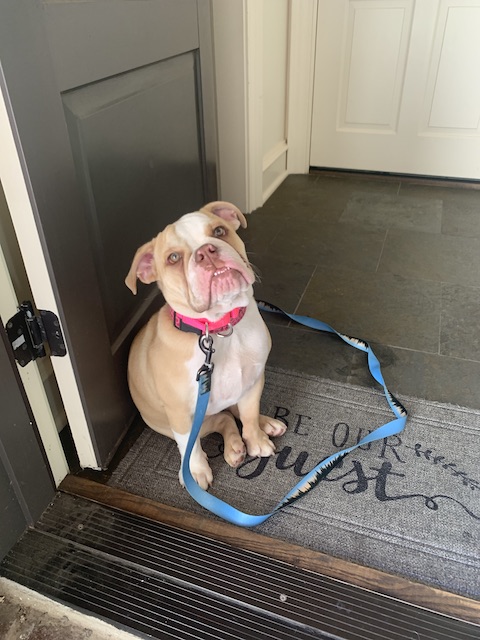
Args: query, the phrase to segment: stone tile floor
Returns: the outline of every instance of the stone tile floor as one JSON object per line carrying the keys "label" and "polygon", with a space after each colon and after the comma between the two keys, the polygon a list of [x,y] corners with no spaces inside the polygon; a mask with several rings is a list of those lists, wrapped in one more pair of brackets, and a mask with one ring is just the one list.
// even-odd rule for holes
{"label": "stone tile floor", "polygon": [[[343,332],[370,341],[381,362],[387,384],[396,395],[408,395],[480,409],[480,190],[458,183],[358,174],[313,173],[289,176],[263,206],[248,217],[248,228],[242,233],[250,258],[262,280],[255,286],[256,298],[268,300],[288,311],[317,317]],[[332,336],[313,332],[266,313],[274,343],[269,363],[354,384],[372,384],[363,355]]]}

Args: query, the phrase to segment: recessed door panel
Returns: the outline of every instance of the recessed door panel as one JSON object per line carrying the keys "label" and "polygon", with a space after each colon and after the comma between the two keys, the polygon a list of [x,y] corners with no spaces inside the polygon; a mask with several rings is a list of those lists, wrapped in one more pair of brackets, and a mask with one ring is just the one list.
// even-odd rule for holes
{"label": "recessed door panel", "polygon": [[105,307],[105,315],[113,351],[117,348],[127,326],[136,319],[137,313],[156,292],[151,288],[141,288],[137,297],[133,296],[123,282],[136,248],[151,238],[167,223],[178,217],[179,213],[197,209],[203,203],[204,193],[202,175],[201,147],[198,128],[199,107],[196,92],[196,55],[188,53],[67,92],[62,95],[77,171],[82,183],[97,271]]}

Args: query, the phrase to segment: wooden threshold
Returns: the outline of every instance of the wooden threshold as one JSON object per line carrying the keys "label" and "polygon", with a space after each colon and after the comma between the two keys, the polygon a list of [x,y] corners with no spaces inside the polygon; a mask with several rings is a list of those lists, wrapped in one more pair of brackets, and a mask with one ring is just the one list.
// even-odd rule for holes
{"label": "wooden threshold", "polygon": [[218,522],[174,507],[156,502],[79,476],[68,475],[59,487],[61,491],[97,502],[100,504],[128,512],[181,529],[197,533],[213,539],[219,540],[234,547],[258,553],[319,574],[323,575],[417,606],[464,621],[480,624],[480,602],[374,569],[329,556],[325,554],[261,535],[253,531],[222,522]]}

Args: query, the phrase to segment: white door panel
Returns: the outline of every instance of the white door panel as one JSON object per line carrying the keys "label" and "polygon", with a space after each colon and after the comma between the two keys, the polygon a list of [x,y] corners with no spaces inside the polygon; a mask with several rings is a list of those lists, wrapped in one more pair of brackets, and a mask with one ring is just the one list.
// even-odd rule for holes
{"label": "white door panel", "polygon": [[480,2],[473,6],[456,6],[451,2],[441,2],[432,53],[432,61],[428,75],[425,107],[426,129],[435,130],[453,135],[478,134],[480,114],[480,84],[478,80],[478,71],[480,67]]}
{"label": "white door panel", "polygon": [[310,166],[469,178],[480,178],[480,86],[476,80],[480,61],[480,1],[432,0],[428,2],[409,0],[320,0],[319,4]]}

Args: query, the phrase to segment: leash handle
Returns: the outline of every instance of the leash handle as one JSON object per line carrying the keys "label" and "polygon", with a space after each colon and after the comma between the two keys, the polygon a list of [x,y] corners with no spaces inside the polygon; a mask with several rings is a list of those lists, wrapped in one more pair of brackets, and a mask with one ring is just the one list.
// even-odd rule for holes
{"label": "leash handle", "polygon": [[407,412],[405,408],[387,388],[381,371],[380,363],[367,342],[338,332],[329,325],[319,320],[306,316],[290,314],[272,304],[262,301],[256,301],[260,310],[281,314],[302,325],[310,328],[335,334],[351,346],[367,353],[369,370],[373,377],[383,388],[386,399],[395,417],[393,420],[379,427],[360,440],[356,445],[335,453],[322,461],[293,487],[289,493],[280,501],[270,513],[262,515],[252,515],[243,512],[204,490],[197,483],[190,472],[190,457],[201,428],[207,410],[210,394],[210,385],[213,366],[200,368],[197,378],[199,383],[196,407],[191,431],[182,463],[182,474],[185,485],[190,495],[202,506],[222,518],[236,525],[247,527],[255,526],[264,522],[282,508],[293,503],[311,490],[334,469],[346,455],[362,445],[400,433],[404,429],[407,418]]}

